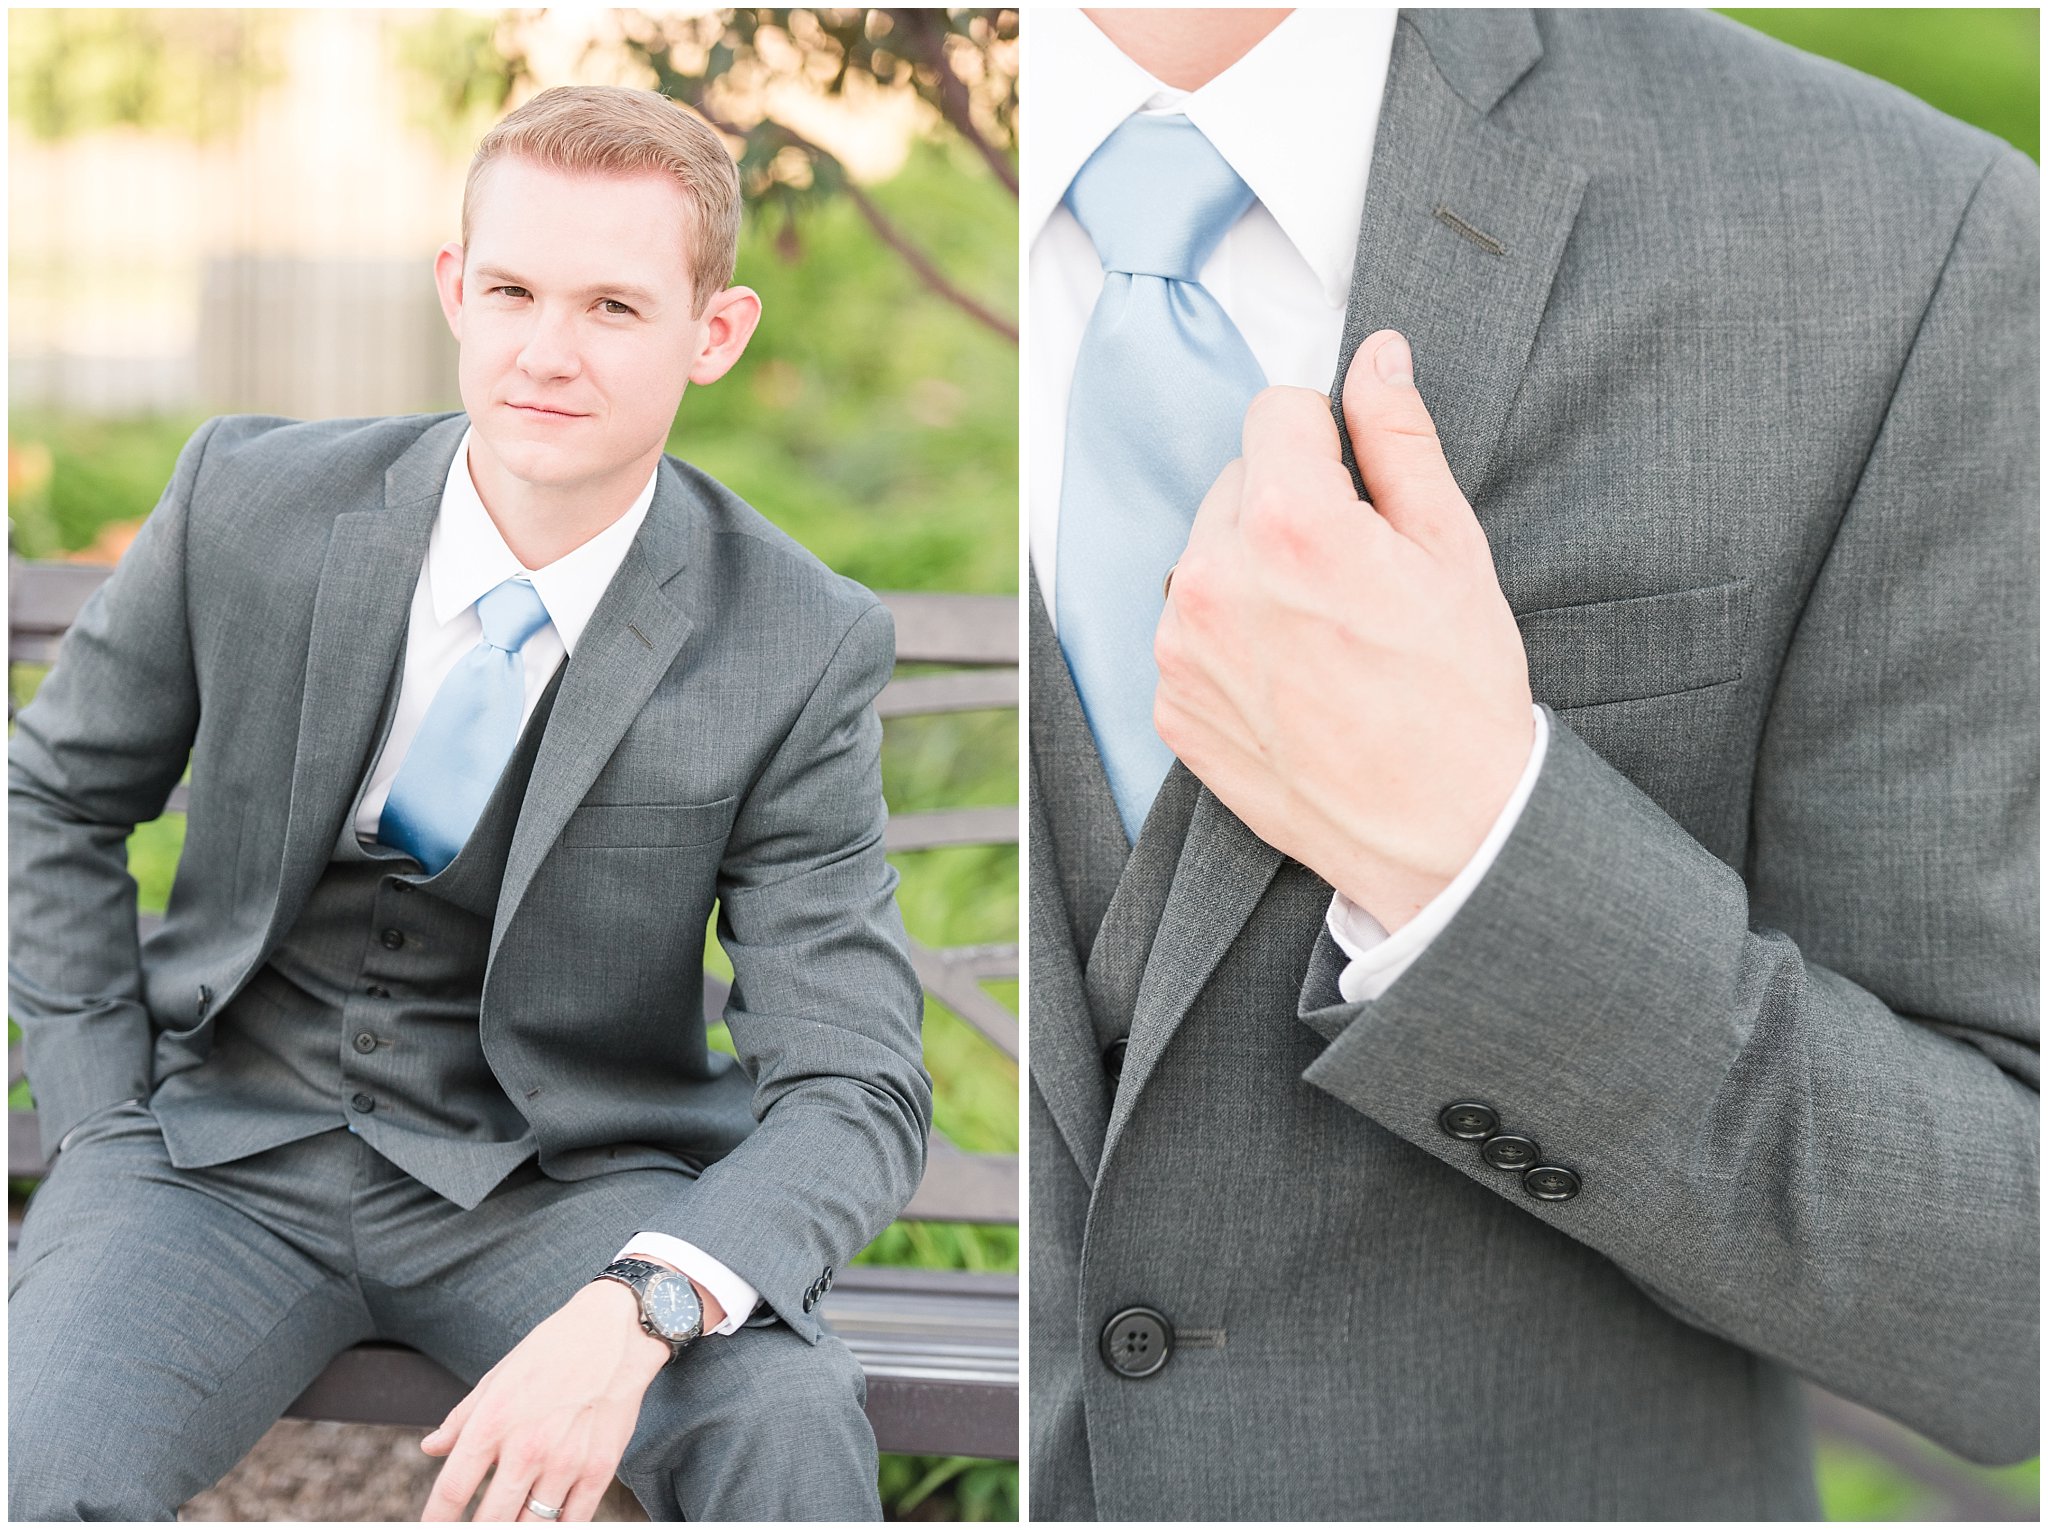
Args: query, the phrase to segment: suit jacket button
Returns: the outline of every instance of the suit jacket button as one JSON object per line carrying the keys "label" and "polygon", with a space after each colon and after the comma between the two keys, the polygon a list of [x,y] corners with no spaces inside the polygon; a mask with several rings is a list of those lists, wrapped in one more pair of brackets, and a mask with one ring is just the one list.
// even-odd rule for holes
{"label": "suit jacket button", "polygon": [[818,1298],[817,1288],[815,1283],[807,1289],[803,1296],[801,1306],[805,1313],[811,1312],[817,1304]]}
{"label": "suit jacket button", "polygon": [[377,1046],[377,1039],[373,1033],[365,1031],[357,1034],[353,1040],[355,1050],[363,1054],[368,1054],[374,1052]]}
{"label": "suit jacket button", "polygon": [[1488,1164],[1499,1169],[1517,1171],[1528,1169],[1537,1162],[1538,1145],[1531,1139],[1518,1135],[1499,1133],[1487,1139],[1481,1149],[1481,1155]]}
{"label": "suit jacket button", "polygon": [[1102,1061],[1105,1071],[1112,1080],[1120,1080],[1128,1041],[1124,1038],[1118,1038],[1102,1050]]}
{"label": "suit jacket button", "polygon": [[1498,1131],[1500,1123],[1496,1113],[1486,1105],[1473,1102],[1461,1102],[1448,1105],[1439,1113],[1439,1124],[1443,1131],[1454,1137],[1467,1140],[1481,1140]]}
{"label": "suit jacket button", "polygon": [[1579,1194],[1580,1178],[1568,1168],[1546,1165],[1529,1169],[1522,1177],[1523,1186],[1530,1195],[1541,1200],[1554,1201],[1568,1200]]}
{"label": "suit jacket button", "polygon": [[1154,1375],[1166,1365],[1172,1351],[1173,1329],[1161,1313],[1145,1307],[1132,1307],[1116,1313],[1102,1329],[1099,1344],[1100,1355],[1111,1370],[1126,1378],[1141,1379]]}

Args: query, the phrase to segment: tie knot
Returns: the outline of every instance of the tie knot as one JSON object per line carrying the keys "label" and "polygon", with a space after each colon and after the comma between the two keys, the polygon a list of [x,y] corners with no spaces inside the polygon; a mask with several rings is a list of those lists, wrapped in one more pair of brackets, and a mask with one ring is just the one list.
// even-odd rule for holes
{"label": "tie knot", "polygon": [[478,599],[476,607],[483,629],[484,641],[494,647],[517,653],[533,635],[550,620],[546,607],[531,583],[516,577],[503,582]]}
{"label": "tie knot", "polygon": [[1133,115],[1110,135],[1076,174],[1063,200],[1095,245],[1105,270],[1193,281],[1219,241],[1256,197],[1196,126],[1185,117]]}

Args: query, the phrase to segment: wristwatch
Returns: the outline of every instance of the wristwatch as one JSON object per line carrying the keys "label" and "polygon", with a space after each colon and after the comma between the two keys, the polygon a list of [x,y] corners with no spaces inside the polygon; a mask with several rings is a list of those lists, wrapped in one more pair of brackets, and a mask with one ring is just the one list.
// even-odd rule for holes
{"label": "wristwatch", "polygon": [[686,1276],[647,1260],[629,1257],[613,1261],[595,1278],[616,1280],[633,1290],[638,1300],[640,1321],[644,1330],[669,1345],[671,1363],[702,1334],[703,1308],[695,1289]]}

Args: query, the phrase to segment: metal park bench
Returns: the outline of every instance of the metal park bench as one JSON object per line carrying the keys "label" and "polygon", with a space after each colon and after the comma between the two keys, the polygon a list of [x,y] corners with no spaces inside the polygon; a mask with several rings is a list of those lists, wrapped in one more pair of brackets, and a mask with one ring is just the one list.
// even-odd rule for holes
{"label": "metal park bench", "polygon": [[[1015,1459],[1018,1453],[1018,1283],[1016,1275],[859,1266],[842,1272],[824,1303],[825,1317],[861,1360],[868,1377],[867,1409],[882,1451]],[[877,700],[883,719],[1017,707],[1019,687],[1016,597],[909,593],[884,595],[897,624],[899,672]],[[297,1418],[428,1427],[438,1422],[467,1389],[454,1376],[422,1354],[400,1345],[370,1342],[341,1354],[287,1412]],[[1019,1183],[1016,1156],[965,1153],[934,1131],[925,1179],[903,1216],[909,1220],[1011,1225],[1018,1221]],[[1019,1022],[981,984],[1019,974],[1015,943],[935,949],[913,942],[912,959],[925,989],[1012,1061],[1018,1059]],[[11,565],[9,665],[50,663],[77,610],[111,571],[102,566],[18,563]],[[1010,805],[909,813],[891,818],[886,842],[891,852],[1018,842],[1018,809]],[[9,1111],[9,1174],[35,1179],[45,1172],[33,1110]],[[723,1014],[727,985],[706,974],[706,1014]],[[10,1083],[22,1077],[19,1047],[10,1049]],[[187,798],[180,785],[165,812],[183,812]],[[158,921],[141,916],[144,936]]]}

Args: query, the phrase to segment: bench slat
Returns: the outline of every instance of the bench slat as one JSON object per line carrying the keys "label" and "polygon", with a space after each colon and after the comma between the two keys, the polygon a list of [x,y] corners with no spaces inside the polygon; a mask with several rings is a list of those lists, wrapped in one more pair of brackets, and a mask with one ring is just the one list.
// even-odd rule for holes
{"label": "bench slat", "polygon": [[911,941],[911,959],[926,992],[939,999],[1013,1061],[1020,1056],[1020,1032],[1016,1015],[982,989],[972,973],[949,964],[943,953],[933,951]]}
{"label": "bench slat", "polygon": [[1019,676],[1015,668],[999,668],[893,678],[878,695],[875,703],[878,715],[885,720],[896,717],[1017,707],[1019,698]]}
{"label": "bench slat", "polygon": [[[62,637],[87,599],[113,571],[109,565],[27,562],[10,559],[10,636]],[[10,658],[21,657],[11,641]]]}
{"label": "bench slat", "polygon": [[979,595],[884,591],[877,593],[895,619],[898,663],[1018,664],[1020,660],[1017,595]]}
{"label": "bench slat", "polygon": [[1018,1220],[1020,1189],[1018,1158],[1014,1155],[967,1153],[940,1142],[935,1136],[928,1154],[926,1173],[918,1190],[900,1216],[905,1220],[957,1222],[996,1225],[1015,1225]]}
{"label": "bench slat", "polygon": [[1013,805],[990,806],[937,810],[891,815],[885,833],[885,847],[890,853],[986,843],[1015,844],[1018,840],[1018,809]]}

